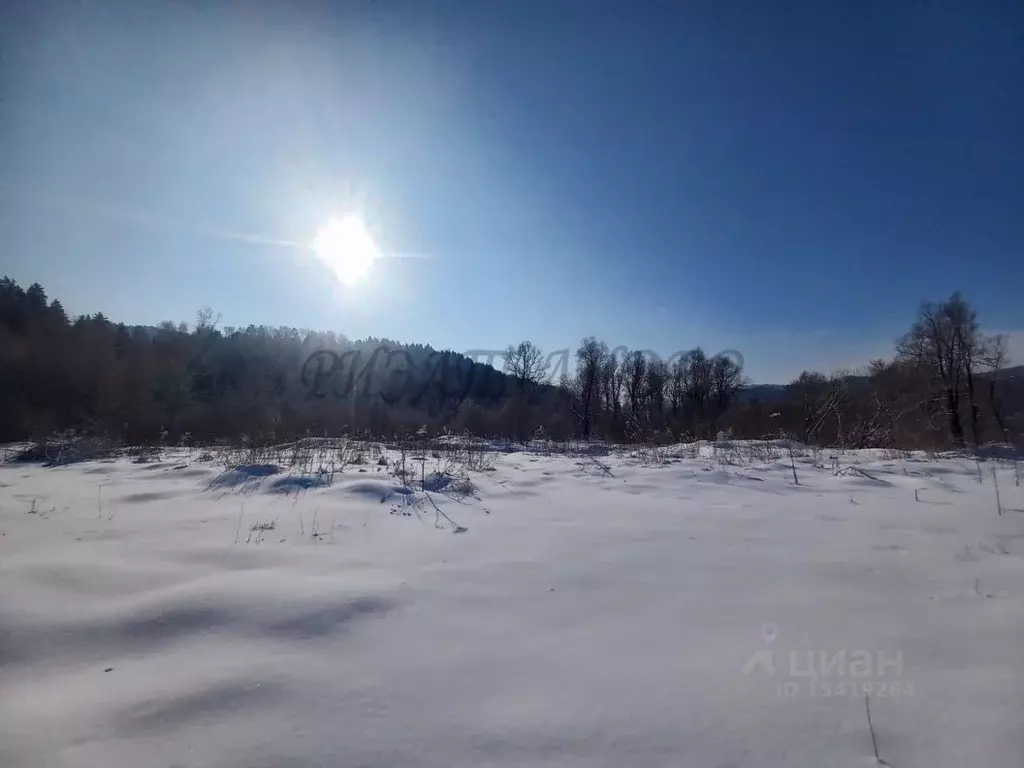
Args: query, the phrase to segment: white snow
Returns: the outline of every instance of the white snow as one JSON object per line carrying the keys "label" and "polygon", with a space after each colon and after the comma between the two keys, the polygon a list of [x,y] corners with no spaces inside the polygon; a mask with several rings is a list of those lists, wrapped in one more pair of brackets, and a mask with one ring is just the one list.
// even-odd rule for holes
{"label": "white snow", "polygon": [[[55,467],[0,465],[0,766],[240,766],[438,766],[711,766],[877,766],[865,708],[866,689],[880,758],[894,768],[1024,765],[1024,489],[1015,486],[1013,462],[855,452],[840,455],[837,475],[828,453],[795,458],[800,485],[794,485],[788,452],[763,453],[763,446],[740,444],[592,456],[501,454],[493,471],[471,473],[472,487],[446,477],[429,457],[408,488],[380,465],[350,466],[330,477],[264,468],[224,469],[182,453],[148,465],[122,460]],[[992,468],[996,468],[1003,514],[997,514]]]}

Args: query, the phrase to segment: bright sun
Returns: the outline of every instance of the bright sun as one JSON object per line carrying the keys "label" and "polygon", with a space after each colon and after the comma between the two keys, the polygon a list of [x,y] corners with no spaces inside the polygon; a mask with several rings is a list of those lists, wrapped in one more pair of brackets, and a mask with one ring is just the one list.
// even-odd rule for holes
{"label": "bright sun", "polygon": [[316,254],[335,274],[340,282],[347,286],[355,285],[366,278],[374,262],[380,255],[369,233],[361,220],[354,216],[347,216],[341,219],[331,219],[317,234],[311,245]]}

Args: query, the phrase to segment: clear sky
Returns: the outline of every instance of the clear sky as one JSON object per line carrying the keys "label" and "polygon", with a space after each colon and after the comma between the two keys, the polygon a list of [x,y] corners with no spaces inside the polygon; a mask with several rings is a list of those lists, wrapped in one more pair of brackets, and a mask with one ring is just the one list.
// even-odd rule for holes
{"label": "clear sky", "polygon": [[[222,312],[224,325],[289,325],[466,350],[531,339],[546,350],[576,345],[584,335],[667,354],[699,344],[712,352],[736,347],[758,381],[785,381],[803,368],[854,365],[891,352],[892,340],[910,324],[918,301],[963,290],[988,329],[1016,332],[1017,363],[1024,356],[1024,3],[914,0],[838,2],[536,0],[432,2],[56,2],[3,3],[0,20],[0,270],[24,285],[38,281],[72,313],[101,311],[124,323],[192,320],[201,304]],[[359,214],[384,253],[365,282],[345,287],[304,247],[331,217]]]}

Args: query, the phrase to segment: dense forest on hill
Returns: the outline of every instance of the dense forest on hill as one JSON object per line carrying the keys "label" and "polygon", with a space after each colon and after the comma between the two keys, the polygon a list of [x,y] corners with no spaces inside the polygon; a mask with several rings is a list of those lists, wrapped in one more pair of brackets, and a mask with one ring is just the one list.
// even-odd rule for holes
{"label": "dense forest on hill", "polygon": [[1024,428],[1024,376],[1009,365],[1004,338],[983,335],[974,312],[958,293],[943,302],[922,304],[906,335],[896,342],[893,359],[874,361],[866,371],[805,372],[787,386],[751,385],[733,358],[706,356],[700,349],[664,362],[642,351],[614,350],[592,337],[583,340],[567,365],[557,366],[529,341],[509,346],[491,365],[455,352],[383,339],[352,340],[336,333],[261,326],[221,327],[210,309],[200,309],[193,324],[165,322],[156,327],[119,324],[101,314],[69,318],[58,299],[50,300],[39,283],[24,289],[7,277],[0,281],[0,441],[38,439],[58,433],[98,435],[129,444],[202,444],[220,440],[279,441],[306,435],[363,435],[386,438],[413,432],[436,434],[443,431],[524,440],[541,435],[556,439],[575,437],[637,442],[787,435],[808,443],[850,447],[957,447],[994,441],[1020,443]]}

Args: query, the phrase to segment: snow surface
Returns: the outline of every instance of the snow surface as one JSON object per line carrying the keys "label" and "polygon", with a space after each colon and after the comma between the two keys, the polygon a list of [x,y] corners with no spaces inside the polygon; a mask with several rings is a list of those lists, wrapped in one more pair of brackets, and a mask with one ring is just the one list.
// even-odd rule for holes
{"label": "snow surface", "polygon": [[[800,485],[794,485],[788,454],[767,458],[703,445],[638,456],[614,451],[606,456],[502,454],[491,472],[471,473],[472,487],[449,481],[426,459],[427,493],[396,481],[385,466],[350,467],[332,477],[248,466],[230,472],[183,454],[145,465],[122,460],[55,467],[0,465],[0,766],[345,766],[610,766],[877,766],[865,704],[866,689],[878,754],[892,768],[1024,766],[1024,489],[1015,486],[1013,462],[884,457],[880,452],[842,453],[837,476],[829,454],[796,458]],[[997,514],[993,468],[997,471],[1003,515]]]}

